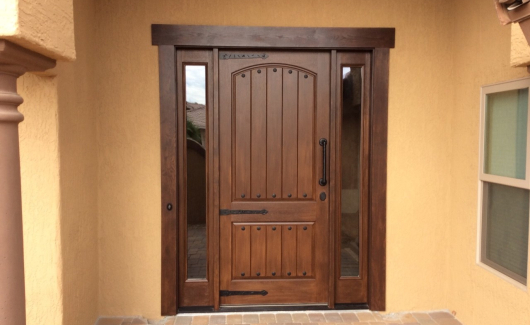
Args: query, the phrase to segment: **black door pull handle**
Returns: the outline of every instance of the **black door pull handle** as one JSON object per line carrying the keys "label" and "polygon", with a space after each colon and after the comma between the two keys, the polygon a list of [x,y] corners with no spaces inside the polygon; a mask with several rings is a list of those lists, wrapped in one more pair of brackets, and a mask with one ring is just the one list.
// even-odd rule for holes
{"label": "black door pull handle", "polygon": [[320,146],[324,147],[323,148],[323,157],[322,155],[323,162],[322,167],[323,165],[323,178],[320,178],[319,183],[321,186],[325,186],[327,185],[326,168],[326,158],[327,154],[326,153],[327,141],[325,138],[321,138],[319,141]]}

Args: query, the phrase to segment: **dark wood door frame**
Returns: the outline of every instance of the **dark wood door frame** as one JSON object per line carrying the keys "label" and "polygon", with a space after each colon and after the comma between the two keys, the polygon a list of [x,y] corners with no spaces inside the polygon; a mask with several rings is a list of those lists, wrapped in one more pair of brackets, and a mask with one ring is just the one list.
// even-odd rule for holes
{"label": "dark wood door frame", "polygon": [[[177,142],[177,114],[178,92],[182,86],[177,84],[177,68],[176,53],[177,49],[208,49],[213,51],[213,58],[217,57],[219,48],[228,49],[272,49],[327,50],[331,51],[331,65],[332,69],[331,88],[336,84],[336,77],[333,73],[338,51],[372,51],[372,70],[370,125],[369,222],[368,305],[371,310],[385,310],[386,287],[386,191],[389,66],[389,49],[395,46],[395,28],[312,28],[266,27],[204,26],[174,25],[152,25],[152,44],[158,46],[159,63],[161,158],[161,190],[162,230],[161,235],[162,253],[161,311],[162,315],[175,315],[178,310],[178,222],[179,200]],[[218,163],[213,161],[211,194],[214,207],[219,206],[218,179]],[[218,71],[217,60],[213,59],[213,120],[217,119],[215,107],[218,107],[217,79]],[[211,252],[214,259],[213,282],[213,292],[219,292],[219,283],[218,254]],[[214,222],[212,226],[214,241],[219,239],[218,209],[212,209]],[[336,102],[332,95],[331,104],[333,122]],[[219,309],[219,296],[214,294],[214,308]],[[334,307],[334,295],[330,293],[329,306]],[[330,291],[334,290],[334,277],[330,276]],[[214,147],[218,140],[214,130],[213,142]],[[330,262],[330,274],[334,274],[334,265]],[[330,225],[331,233],[336,230],[332,221]],[[331,248],[335,239],[330,236]]]}

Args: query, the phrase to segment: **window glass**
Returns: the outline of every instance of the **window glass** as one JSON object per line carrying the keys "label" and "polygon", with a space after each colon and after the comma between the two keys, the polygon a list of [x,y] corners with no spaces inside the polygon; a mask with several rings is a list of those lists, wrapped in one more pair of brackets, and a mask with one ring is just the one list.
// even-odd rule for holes
{"label": "window glass", "polygon": [[485,145],[484,172],[489,174],[520,179],[525,179],[526,171],[527,129],[528,101],[528,88],[488,94],[486,98]]}
{"label": "window glass", "polygon": [[185,69],[186,101],[186,138],[187,194],[187,279],[205,279],[207,272],[207,241],[206,208],[207,204],[206,195],[206,114],[206,66],[186,65]]}
{"label": "window glass", "polygon": [[358,67],[343,67],[342,72],[342,122],[341,155],[342,176],[341,185],[341,272],[341,276],[345,277],[350,276],[359,276],[360,246],[359,230],[360,226],[360,206],[361,134],[362,79],[362,68]]}
{"label": "window glass", "polygon": [[529,231],[529,190],[497,184],[484,182],[484,215],[483,240],[485,240],[485,251],[482,252],[486,263],[490,261],[514,273],[514,277],[522,283],[527,276],[528,237]]}
{"label": "window glass", "polygon": [[481,108],[483,137],[483,155],[481,159],[482,170],[480,174],[482,185],[481,219],[480,260],[481,264],[495,270],[524,285],[527,283],[528,244],[530,213],[529,209],[530,195],[530,184],[526,177],[528,124],[528,101],[530,82],[530,78],[526,78],[482,87],[484,95]]}

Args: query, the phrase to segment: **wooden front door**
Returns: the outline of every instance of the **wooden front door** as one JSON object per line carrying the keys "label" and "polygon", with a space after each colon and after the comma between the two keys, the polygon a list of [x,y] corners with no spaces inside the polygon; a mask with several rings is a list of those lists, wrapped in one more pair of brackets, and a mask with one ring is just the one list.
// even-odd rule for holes
{"label": "wooden front door", "polygon": [[315,308],[368,308],[375,310],[385,310],[386,243],[386,150],[389,62],[390,48],[394,47],[395,32],[393,28],[314,28],[152,25],[152,40],[159,48],[161,159],[162,245],[161,311],[163,315],[200,310],[269,309],[278,308],[282,305],[311,304]]}
{"label": "wooden front door", "polygon": [[241,51],[226,53],[220,51],[219,74],[220,240],[220,304],[328,303],[329,264],[332,260],[329,255],[329,218],[328,153],[326,146],[330,136],[330,52],[267,52],[267,57],[250,58],[257,53]]}

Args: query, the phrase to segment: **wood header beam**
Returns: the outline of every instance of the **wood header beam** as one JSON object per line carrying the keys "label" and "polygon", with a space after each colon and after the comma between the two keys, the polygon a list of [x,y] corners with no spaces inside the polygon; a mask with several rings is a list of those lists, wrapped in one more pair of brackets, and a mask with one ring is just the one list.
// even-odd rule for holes
{"label": "wood header beam", "polygon": [[395,48],[395,28],[351,28],[265,27],[221,26],[187,25],[174,25],[152,24],[152,45],[172,45],[187,48],[270,48],[295,49],[358,49]]}

